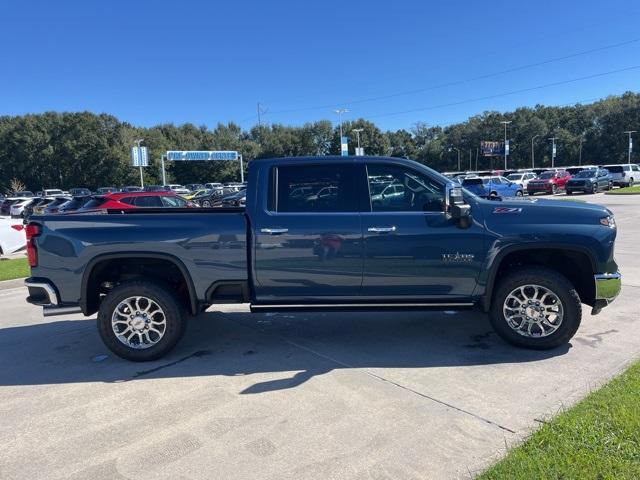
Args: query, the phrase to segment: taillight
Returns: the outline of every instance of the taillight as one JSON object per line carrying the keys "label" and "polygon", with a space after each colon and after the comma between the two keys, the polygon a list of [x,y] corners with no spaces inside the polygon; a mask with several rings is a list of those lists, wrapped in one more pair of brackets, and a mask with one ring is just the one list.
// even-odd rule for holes
{"label": "taillight", "polygon": [[37,249],[34,238],[40,235],[41,231],[39,225],[35,224],[29,224],[25,227],[26,237],[26,244],[27,256],[30,267],[36,267],[38,263]]}

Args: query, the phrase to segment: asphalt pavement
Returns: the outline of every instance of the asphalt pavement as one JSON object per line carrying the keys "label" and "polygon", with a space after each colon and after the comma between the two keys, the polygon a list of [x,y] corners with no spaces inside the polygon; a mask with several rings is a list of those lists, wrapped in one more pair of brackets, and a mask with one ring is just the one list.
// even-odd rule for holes
{"label": "asphalt pavement", "polygon": [[99,340],[94,320],[76,316],[43,318],[40,309],[25,303],[26,290],[15,283],[0,284],[0,479],[49,479],[377,479],[472,478],[560,409],[569,406],[640,357],[639,319],[634,298],[640,294],[640,259],[637,241],[640,236],[640,196],[627,197],[598,195],[582,197],[609,206],[616,215],[619,231],[616,256],[624,276],[622,293],[615,303],[593,318],[585,307],[582,326],[569,346],[543,352],[515,349],[495,336],[485,315],[473,311],[419,312],[250,314],[243,305],[214,308],[192,320],[184,340],[175,351],[160,361],[136,365],[112,356]]}

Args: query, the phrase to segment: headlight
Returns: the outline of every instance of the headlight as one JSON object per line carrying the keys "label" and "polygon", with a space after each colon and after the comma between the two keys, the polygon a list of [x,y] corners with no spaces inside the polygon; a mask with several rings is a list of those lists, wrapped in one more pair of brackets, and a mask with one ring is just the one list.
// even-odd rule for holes
{"label": "headlight", "polygon": [[600,221],[601,225],[606,226],[612,228],[616,228],[616,225],[615,220],[613,215],[609,215],[609,216],[601,218],[600,217]]}

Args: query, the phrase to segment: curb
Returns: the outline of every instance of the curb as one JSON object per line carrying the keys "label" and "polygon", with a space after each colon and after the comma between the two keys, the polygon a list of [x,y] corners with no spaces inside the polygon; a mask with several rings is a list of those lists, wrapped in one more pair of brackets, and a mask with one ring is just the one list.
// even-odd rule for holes
{"label": "curb", "polygon": [[5,290],[13,289],[17,288],[24,287],[24,281],[26,277],[24,278],[14,279],[10,280],[0,281],[0,291]]}

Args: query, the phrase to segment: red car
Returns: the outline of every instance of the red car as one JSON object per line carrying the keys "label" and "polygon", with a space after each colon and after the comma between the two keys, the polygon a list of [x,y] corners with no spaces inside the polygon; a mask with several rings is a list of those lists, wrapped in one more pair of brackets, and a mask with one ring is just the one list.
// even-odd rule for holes
{"label": "red car", "polygon": [[196,206],[193,203],[168,191],[166,192],[126,192],[112,193],[104,195],[95,196],[84,205],[77,213],[100,210],[115,209],[150,208],[191,208]]}
{"label": "red car", "polygon": [[565,190],[568,180],[572,177],[570,173],[564,170],[552,170],[541,173],[537,178],[530,180],[527,186],[527,191],[529,195],[533,195],[539,192],[550,193],[554,194],[561,190]]}

